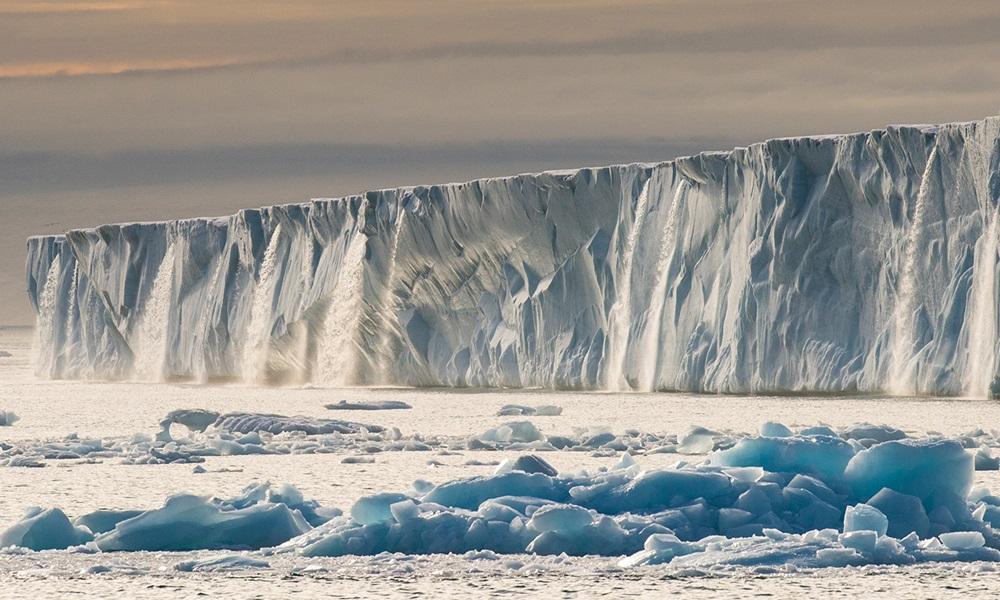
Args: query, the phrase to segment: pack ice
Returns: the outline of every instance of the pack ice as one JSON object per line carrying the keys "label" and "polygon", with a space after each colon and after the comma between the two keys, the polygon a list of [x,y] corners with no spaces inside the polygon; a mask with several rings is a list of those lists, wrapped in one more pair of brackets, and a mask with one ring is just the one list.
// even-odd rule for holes
{"label": "pack ice", "polygon": [[0,536],[0,546],[18,546],[37,550],[65,548],[84,544],[93,551],[260,549],[263,554],[294,553],[303,556],[372,555],[387,552],[414,554],[479,552],[615,556],[623,567],[665,563],[682,568],[771,565],[809,568],[866,564],[907,564],[924,561],[999,560],[1000,499],[982,488],[972,489],[973,457],[959,441],[936,438],[910,438],[863,444],[847,438],[797,433],[782,437],[753,436],[739,440],[731,448],[712,453],[702,465],[679,463],[670,468],[644,470],[626,453],[614,467],[573,473],[558,472],[541,457],[529,454],[501,464],[493,475],[470,477],[432,485],[418,481],[410,491],[380,493],[360,498],[346,515],[307,500],[292,486],[253,485],[237,498],[226,500],[187,495],[171,496],[161,508],[145,511],[96,511],[71,521],[60,509],[34,509]]}
{"label": "pack ice", "polygon": [[691,390],[724,392],[831,391],[985,395],[996,374],[998,197],[1000,193],[1000,117],[942,126],[897,126],[858,134],[770,140],[728,152],[707,153],[657,164],[635,164],[376,191],[349,197],[242,211],[230,217],[102,226],[28,240],[27,288],[38,317],[39,373],[52,377],[312,382],[323,385],[365,384]]}

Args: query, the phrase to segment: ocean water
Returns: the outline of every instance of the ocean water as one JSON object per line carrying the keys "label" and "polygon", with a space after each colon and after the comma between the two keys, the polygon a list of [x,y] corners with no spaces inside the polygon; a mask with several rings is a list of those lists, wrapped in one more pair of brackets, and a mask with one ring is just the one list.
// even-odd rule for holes
{"label": "ocean water", "polygon": [[[751,433],[767,420],[791,425],[883,423],[917,434],[933,431],[953,436],[976,428],[990,429],[1000,423],[1000,403],[970,399],[860,397],[762,397],[431,389],[326,389],[307,387],[204,386],[39,380],[30,368],[32,331],[0,328],[0,369],[0,407],[22,417],[14,426],[0,428],[0,441],[56,439],[71,433],[89,437],[116,438],[157,431],[160,418],[178,407],[342,418],[398,428],[405,434],[469,436],[513,419],[495,415],[503,404],[561,405],[561,416],[528,418],[546,433],[570,433],[577,429],[638,430],[662,434],[683,433],[692,425]],[[307,559],[291,556],[267,557],[270,569],[233,573],[180,573],[174,566],[184,560],[231,554],[226,552],[93,554],[46,552],[0,555],[0,597],[191,597],[201,595],[252,598],[256,597],[411,598],[459,595],[466,597],[636,597],[640,596],[735,597],[804,595],[831,597],[869,596],[904,597],[990,596],[1000,583],[1000,571],[990,563],[926,564],[910,567],[870,567],[800,571],[734,568],[720,573],[683,572],[666,566],[619,569],[614,558],[509,556],[496,560],[471,560],[458,556],[392,556]],[[432,452],[386,452],[375,455],[374,464],[342,464],[339,454],[213,457],[205,463],[208,473],[194,473],[191,465],[124,465],[115,460],[50,462],[45,468],[0,468],[0,528],[6,528],[30,506],[59,507],[72,516],[99,508],[156,508],[168,494],[188,492],[229,497],[253,481],[289,482],[324,505],[348,509],[356,498],[373,492],[406,490],[416,478],[435,482],[492,472],[493,466],[466,466],[465,461],[496,462],[514,453],[467,451],[445,457]],[[562,471],[609,466],[617,459],[578,452],[548,452],[543,457]],[[323,405],[341,400],[402,400],[413,405],[412,411],[328,411]],[[666,466],[679,460],[677,454],[654,454],[636,457],[643,467]],[[1000,491],[998,472],[976,472],[976,483]]]}

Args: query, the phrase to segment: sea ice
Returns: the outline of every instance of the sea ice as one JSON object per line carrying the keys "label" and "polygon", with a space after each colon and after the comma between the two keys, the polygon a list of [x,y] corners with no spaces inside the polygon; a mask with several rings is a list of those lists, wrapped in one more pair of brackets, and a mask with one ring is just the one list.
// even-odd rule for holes
{"label": "sea ice", "polygon": [[261,432],[267,432],[273,434],[292,432],[301,432],[307,435],[315,435],[336,433],[347,434],[357,433],[363,429],[370,432],[380,432],[384,429],[379,426],[355,423],[341,420],[322,419],[300,416],[294,416],[290,417],[281,415],[254,413],[228,413],[219,417],[213,424],[215,428],[233,433],[240,433],[247,434]]}
{"label": "sea ice", "polygon": [[148,511],[117,524],[114,529],[95,538],[96,546],[103,551],[167,551],[213,549],[256,549],[277,545],[308,531],[311,527],[301,515],[284,504],[260,503],[245,508],[228,510],[206,497],[187,495],[177,495],[169,497],[162,508]]}
{"label": "sea ice", "polygon": [[96,511],[79,517],[74,525],[60,509],[31,509],[20,522],[0,534],[0,547],[12,545],[38,550],[67,548],[94,540],[97,548],[104,551],[160,550],[187,550],[233,548],[258,548],[276,545],[308,531],[313,527],[340,515],[340,510],[321,508],[314,501],[306,501],[294,487],[286,485],[274,487],[264,483],[247,487],[237,498],[224,500],[188,495],[178,495],[168,498],[162,508],[146,511]]}
{"label": "sea ice", "polygon": [[367,411],[412,409],[411,405],[403,401],[387,400],[381,400],[362,402],[354,402],[343,400],[336,403],[323,405],[330,410],[362,410]]}
{"label": "sea ice", "polygon": [[883,488],[889,488],[897,492],[915,496],[927,502],[936,494],[947,494],[964,499],[970,491],[973,478],[973,458],[957,441],[926,439],[918,440],[904,439],[881,443],[857,453],[846,466],[843,472],[847,483],[851,486],[855,499],[866,500]]}
{"label": "sea ice", "polygon": [[551,405],[543,405],[535,407],[523,405],[509,404],[502,407],[497,413],[498,416],[559,416],[562,412],[562,407]]}
{"label": "sea ice", "polygon": [[879,536],[886,535],[888,527],[888,520],[886,516],[875,507],[865,504],[858,504],[846,508],[844,519],[843,528],[843,532],[870,531],[874,532]]}
{"label": "sea ice", "polygon": [[145,512],[140,510],[98,510],[78,517],[74,520],[74,524],[85,527],[93,534],[100,534],[114,529],[118,523],[137,516]]}
{"label": "sea ice", "polygon": [[823,436],[793,437],[770,438],[758,437],[741,439],[731,448],[717,453],[711,457],[712,464],[737,467],[750,466],[758,466],[775,473],[799,473],[815,475],[824,480],[835,480],[841,478],[845,468],[856,452],[849,443],[841,439]]}
{"label": "sea ice", "polygon": [[550,476],[555,476],[557,473],[556,469],[540,457],[532,454],[525,454],[512,461],[510,460],[502,461],[494,473],[502,473],[510,471],[519,471],[527,473],[541,473]]}
{"label": "sea ice", "polygon": [[964,550],[970,550],[983,547],[985,544],[985,539],[982,533],[978,531],[970,531],[966,532],[952,532],[939,534],[938,537],[944,546],[951,550],[961,551]]}
{"label": "sea ice", "polygon": [[505,444],[514,443],[529,443],[544,440],[544,436],[537,428],[534,424],[529,421],[513,421],[488,430],[477,437],[478,441],[501,443]]}
{"label": "sea ice", "polygon": [[177,571],[188,572],[227,572],[266,569],[270,568],[270,564],[262,560],[243,555],[227,555],[223,556],[202,559],[178,562],[174,567]]}
{"label": "sea ice", "polygon": [[705,454],[715,449],[715,439],[723,434],[700,426],[692,426],[689,431],[679,438],[676,451],[681,454]]}
{"label": "sea ice", "polygon": [[45,509],[35,507],[28,510],[23,519],[0,534],[0,548],[14,546],[37,550],[62,549],[91,541],[93,537],[87,529],[73,525],[64,513],[59,508]]}
{"label": "sea ice", "polygon": [[791,437],[794,433],[787,427],[780,423],[769,421],[761,425],[760,430],[760,435],[764,437]]}

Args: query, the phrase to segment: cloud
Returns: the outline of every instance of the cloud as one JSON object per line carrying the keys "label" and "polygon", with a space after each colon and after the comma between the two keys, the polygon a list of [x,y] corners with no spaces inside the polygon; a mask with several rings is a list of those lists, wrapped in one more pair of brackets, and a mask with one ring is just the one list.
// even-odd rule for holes
{"label": "cloud", "polygon": [[[218,146],[177,150],[151,149],[95,154],[64,152],[0,154],[0,171],[4,172],[2,196],[70,190],[105,189],[127,186],[295,177],[320,175],[331,177],[359,171],[390,174],[399,169],[433,171],[436,165],[460,166],[473,177],[478,169],[484,174],[497,175],[496,166],[537,170],[632,162],[656,162],[705,150],[728,149],[734,145],[731,139],[692,139],[670,140],[655,138],[637,140],[610,138],[554,140],[485,140],[454,143],[401,144],[265,144],[249,146]],[[441,183],[427,180],[418,183]]]}
{"label": "cloud", "polygon": [[145,2],[107,1],[103,2],[60,2],[32,1],[30,2],[6,2],[0,3],[0,16],[38,16],[73,15],[114,12],[134,10],[155,3]]}
{"label": "cloud", "polygon": [[[950,15],[946,26],[929,19],[919,22],[856,23],[840,22],[821,27],[812,22],[781,22],[749,16],[729,22],[724,21],[708,30],[698,27],[656,26],[627,30],[594,31],[592,27],[579,29],[590,34],[529,35],[490,39],[487,35],[464,40],[462,32],[444,31],[437,36],[418,36],[387,40],[371,37],[371,44],[339,47],[318,51],[325,44],[285,45],[262,38],[254,55],[214,56],[173,59],[68,61],[32,62],[0,64],[0,80],[90,77],[162,76],[231,70],[272,69],[463,59],[665,55],[664,61],[700,55],[788,52],[792,53],[838,50],[921,48],[973,48],[997,43],[996,31],[1000,31],[1000,10],[990,12]],[[294,37],[294,31],[283,31],[282,35]],[[430,37],[445,41],[427,42]],[[339,42],[327,40],[326,47]]]}
{"label": "cloud", "polygon": [[0,80],[19,79],[47,79],[81,77],[134,75],[171,74],[211,71],[240,66],[251,66],[257,62],[235,59],[182,59],[180,60],[169,60],[134,62],[75,62],[33,63],[6,65],[0,64]]}

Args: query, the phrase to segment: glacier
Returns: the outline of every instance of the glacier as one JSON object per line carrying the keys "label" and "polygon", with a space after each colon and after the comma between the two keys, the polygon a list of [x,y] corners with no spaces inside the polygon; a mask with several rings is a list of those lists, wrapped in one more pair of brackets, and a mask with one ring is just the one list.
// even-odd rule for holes
{"label": "glacier", "polygon": [[998,201],[1000,197],[1000,116],[977,121],[936,126],[893,126],[864,133],[771,140],[726,152],[711,152],[656,164],[633,164],[375,191],[348,197],[241,211],[230,217],[109,225],[28,239],[27,292],[37,315],[35,370],[44,377],[290,384],[527,387],[741,393],[832,392],[987,396],[997,373]]}

